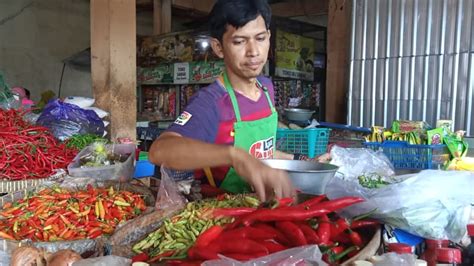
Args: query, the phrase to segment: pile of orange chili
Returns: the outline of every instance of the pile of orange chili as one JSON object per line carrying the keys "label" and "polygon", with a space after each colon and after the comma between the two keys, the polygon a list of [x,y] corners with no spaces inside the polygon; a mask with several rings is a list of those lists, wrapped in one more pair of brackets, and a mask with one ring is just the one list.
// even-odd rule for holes
{"label": "pile of orange chili", "polygon": [[89,185],[83,190],[73,190],[57,187],[43,189],[32,195],[13,203],[5,203],[0,213],[0,234],[0,238],[15,240],[30,239],[34,241],[57,241],[64,240],[93,239],[105,234],[111,234],[117,225],[135,217],[146,209],[146,204],[141,195],[127,191],[116,191],[113,187],[105,188],[95,188]]}

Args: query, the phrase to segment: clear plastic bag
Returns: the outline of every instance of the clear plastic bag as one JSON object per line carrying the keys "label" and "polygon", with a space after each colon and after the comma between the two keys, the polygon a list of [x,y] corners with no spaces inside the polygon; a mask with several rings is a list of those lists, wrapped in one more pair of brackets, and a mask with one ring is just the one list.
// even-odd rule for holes
{"label": "clear plastic bag", "polygon": [[185,197],[180,193],[179,188],[177,184],[170,176],[170,171],[166,167],[162,166],[160,170],[161,172],[161,176],[160,187],[157,195],[156,206],[157,210],[163,209],[164,210],[168,209],[172,209],[176,210],[184,208],[187,201]]}
{"label": "clear plastic bag", "polygon": [[55,137],[62,141],[63,141],[76,134],[95,134],[101,137],[104,133],[104,124],[94,111],[89,110],[85,110],[75,105],[63,102],[56,99],[48,103],[37,121],[37,124],[49,128]]}
{"label": "clear plastic bag", "polygon": [[361,187],[357,182],[336,178],[332,179],[325,190],[329,198],[337,198],[345,196],[362,196],[366,201],[344,209],[344,214],[351,217],[374,210],[372,217],[380,220],[395,227],[425,238],[436,239],[448,239],[455,242],[460,241],[465,233],[471,210],[470,204],[474,202],[474,173],[457,171],[426,170],[414,175],[399,176],[400,182],[376,189],[368,189]]}
{"label": "clear plastic bag", "polygon": [[357,179],[358,176],[365,174],[377,174],[381,176],[392,176],[395,174],[393,165],[382,151],[375,151],[363,148],[343,148],[335,145],[331,150],[331,157],[332,159],[330,163],[339,166],[336,176],[342,177],[345,179]]}
{"label": "clear plastic bag", "polygon": [[316,265],[321,266],[328,265],[322,261],[322,255],[317,245],[308,245],[306,246],[298,247],[282,251],[269,255],[245,262],[241,262],[233,259],[222,256],[221,260],[215,260],[207,261],[202,264],[204,266],[259,266],[263,265],[282,266]]}
{"label": "clear plastic bag", "polygon": [[393,252],[389,252],[384,254],[380,256],[377,256],[375,261],[373,262],[374,266],[411,266],[416,265],[416,257],[412,254],[398,254]]}

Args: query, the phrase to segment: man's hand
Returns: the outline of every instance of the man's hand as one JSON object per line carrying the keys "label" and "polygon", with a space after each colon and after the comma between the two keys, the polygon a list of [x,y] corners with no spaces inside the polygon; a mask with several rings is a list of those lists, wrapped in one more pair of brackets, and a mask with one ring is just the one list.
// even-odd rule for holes
{"label": "man's hand", "polygon": [[257,194],[260,200],[264,201],[272,197],[282,198],[283,197],[291,197],[295,195],[295,191],[286,171],[272,168],[266,165],[243,150],[236,148],[231,148],[232,165],[238,174],[245,179],[245,181],[253,187]]}

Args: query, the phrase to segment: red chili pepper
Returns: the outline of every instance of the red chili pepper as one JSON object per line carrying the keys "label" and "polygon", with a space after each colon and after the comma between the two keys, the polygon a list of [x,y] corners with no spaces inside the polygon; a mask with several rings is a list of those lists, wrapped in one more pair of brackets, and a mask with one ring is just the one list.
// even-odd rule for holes
{"label": "red chili pepper", "polygon": [[182,266],[200,266],[205,261],[201,260],[169,260],[166,265],[169,266],[173,266],[177,265]]}
{"label": "red chili pepper", "polygon": [[349,230],[349,237],[354,245],[360,248],[363,247],[364,244],[362,239],[360,235],[356,232],[352,230]]}
{"label": "red chili pepper", "polygon": [[269,225],[261,223],[256,223],[258,224],[254,224],[253,227],[261,229],[266,230],[266,231],[276,235],[275,240],[279,243],[285,245],[289,245],[290,243],[290,242],[286,236],[280,231],[273,227]]}
{"label": "red chili pepper", "polygon": [[213,210],[213,217],[235,217],[254,212],[256,210],[255,208],[245,207],[240,207],[238,208],[217,208]]}
{"label": "red chili pepper", "polygon": [[315,209],[317,208],[307,210],[289,207],[288,208],[274,209],[259,209],[254,212],[244,216],[237,223],[241,223],[247,226],[255,222],[260,221],[266,222],[277,221],[300,221],[319,216],[329,213],[330,211],[326,209]]}
{"label": "red chili pepper", "polygon": [[286,221],[282,221],[280,222],[276,222],[276,227],[286,235],[289,239],[292,246],[299,246],[306,245],[307,243],[306,239],[303,232],[302,231],[297,225],[292,222]]}
{"label": "red chili pepper", "polygon": [[303,222],[298,224],[297,224],[302,231],[305,236],[306,240],[308,244],[317,244],[321,243],[321,241],[316,231],[307,224]]}
{"label": "red chili pepper", "polygon": [[318,209],[326,209],[330,211],[331,212],[350,206],[354,204],[359,203],[365,201],[363,198],[357,197],[343,197],[336,199],[332,200],[323,202],[321,202],[312,206],[311,209],[315,208]]}
{"label": "red chili pepper", "polygon": [[264,241],[260,243],[265,246],[269,252],[269,253],[273,253],[278,252],[284,250],[288,249],[287,248],[286,246],[280,244],[273,241]]}
{"label": "red chili pepper", "polygon": [[[158,255],[153,257],[146,262],[152,263],[153,262],[159,261],[163,258],[173,256],[173,254],[176,252],[173,250],[169,250],[171,251],[166,251]],[[143,252],[142,254],[144,254]]]}
{"label": "red chili pepper", "polygon": [[342,218],[338,218],[335,223],[331,223],[331,237],[336,237],[338,236],[346,230],[349,229],[349,225],[346,219]]}
{"label": "red chili pepper", "polygon": [[378,221],[374,220],[357,220],[352,222],[350,228],[353,229],[361,228],[363,227],[380,226],[380,223]]}
{"label": "red chili pepper", "polygon": [[198,247],[191,247],[188,251],[188,257],[192,259],[204,260],[208,260],[219,259],[218,254],[215,250],[207,248],[207,247],[200,248]]}
{"label": "red chili pepper", "polygon": [[327,244],[330,238],[331,233],[330,230],[330,221],[326,214],[320,217],[320,221],[318,226],[317,231],[321,244]]}
{"label": "red chili pepper", "polygon": [[221,233],[223,232],[223,228],[221,226],[217,225],[211,227],[199,235],[195,243],[195,246],[198,247],[204,247],[208,246],[211,242],[218,238]]}
{"label": "red chili pepper", "polygon": [[297,207],[309,208],[319,203],[328,197],[324,194],[321,195],[319,195],[305,201],[297,205]]}
{"label": "red chili pepper", "polygon": [[276,238],[277,234],[275,232],[271,232],[264,229],[262,229],[251,227],[243,227],[235,229],[223,232],[219,237],[221,239],[227,239],[231,241],[234,239],[239,238],[246,238],[254,240],[268,240]]}
{"label": "red chili pepper", "polygon": [[209,247],[210,250],[214,250],[220,253],[241,253],[245,254],[254,253],[263,253],[267,254],[269,253],[265,246],[255,241],[250,239],[240,238],[235,238],[233,242],[229,241],[226,239],[218,239],[210,244]]}

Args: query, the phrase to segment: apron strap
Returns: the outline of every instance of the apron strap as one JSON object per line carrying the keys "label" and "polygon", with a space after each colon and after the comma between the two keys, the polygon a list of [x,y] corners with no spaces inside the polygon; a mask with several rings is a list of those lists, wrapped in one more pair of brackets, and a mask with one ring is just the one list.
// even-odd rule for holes
{"label": "apron strap", "polygon": [[[240,110],[236,96],[231,84],[228,78],[228,76],[226,72],[224,72],[224,86],[230,97],[234,112],[236,117],[236,121],[239,122],[241,121],[241,115]],[[256,84],[258,88],[263,90],[272,113],[276,112],[275,108],[272,103],[271,98],[268,92],[268,90],[257,78],[256,80]]]}

